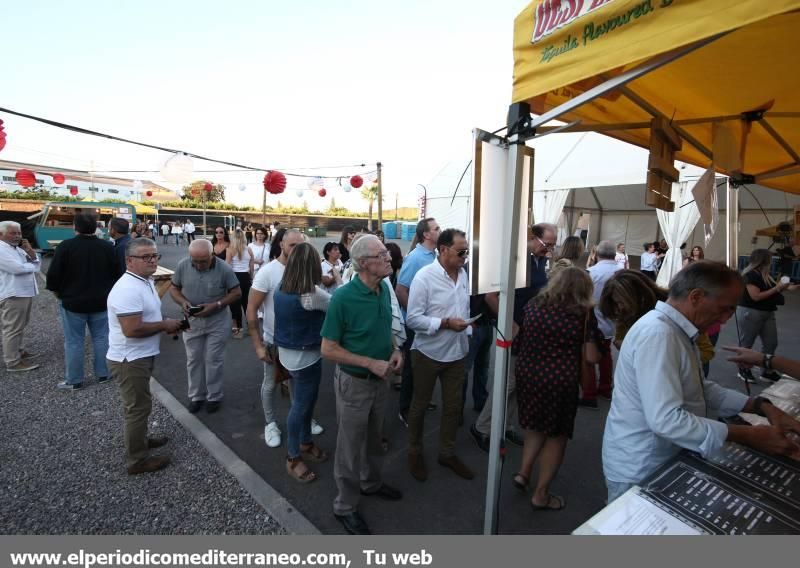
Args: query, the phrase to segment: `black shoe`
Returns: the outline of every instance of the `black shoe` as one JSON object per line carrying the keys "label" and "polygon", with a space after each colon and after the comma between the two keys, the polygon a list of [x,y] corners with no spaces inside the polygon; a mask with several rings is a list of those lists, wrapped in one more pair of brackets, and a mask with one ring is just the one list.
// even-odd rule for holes
{"label": "black shoe", "polygon": [[398,414],[398,417],[402,424],[407,428],[408,426],[408,410],[400,410]]}
{"label": "black shoe", "polygon": [[205,402],[204,400],[199,400],[195,401],[190,401],[189,405],[188,406],[188,411],[193,414],[197,413],[203,406]]}
{"label": "black shoe", "polygon": [[476,427],[474,423],[470,428],[470,432],[476,443],[481,450],[488,453],[490,448],[490,439],[488,435],[482,434]]}
{"label": "black shoe", "polygon": [[376,496],[386,500],[396,501],[402,499],[402,492],[384,483],[379,489],[373,492],[367,493],[362,490],[361,494],[365,496]]}
{"label": "black shoe", "polygon": [[578,400],[578,406],[596,410],[598,409],[598,403],[596,399],[582,399],[584,398]]}
{"label": "black shoe", "polygon": [[344,515],[333,514],[338,519],[348,533],[354,535],[368,535],[372,534],[364,520],[356,510],[354,512]]}
{"label": "black shoe", "polygon": [[104,377],[98,377],[97,380],[98,384],[100,384],[105,383],[109,381],[111,377],[107,376],[102,376]]}
{"label": "black shoe", "polygon": [[147,444],[149,449],[153,449],[161,447],[167,444],[169,440],[169,438],[165,436],[158,436],[154,437],[147,437]]}
{"label": "black shoe", "polygon": [[206,409],[209,414],[212,414],[216,412],[220,409],[222,402],[223,401],[208,401],[206,404]]}
{"label": "black shoe", "polygon": [[750,384],[755,384],[756,382],[755,378],[754,378],[750,369],[740,369],[738,373],[738,377],[743,381]]}
{"label": "black shoe", "polygon": [[762,372],[759,378],[760,381],[770,384],[776,382],[782,378],[781,374],[775,371],[768,371],[766,372]]}
{"label": "black shoe", "polygon": [[507,440],[511,443],[517,446],[522,447],[524,444],[524,438],[514,430],[507,430],[505,433],[505,440]]}
{"label": "black shoe", "polygon": [[154,472],[164,468],[171,462],[168,456],[151,456],[140,461],[128,467],[127,471],[129,475],[133,475]]}
{"label": "black shoe", "polygon": [[429,403],[427,406],[426,410],[429,411],[434,411],[437,409],[437,405],[434,403]]}

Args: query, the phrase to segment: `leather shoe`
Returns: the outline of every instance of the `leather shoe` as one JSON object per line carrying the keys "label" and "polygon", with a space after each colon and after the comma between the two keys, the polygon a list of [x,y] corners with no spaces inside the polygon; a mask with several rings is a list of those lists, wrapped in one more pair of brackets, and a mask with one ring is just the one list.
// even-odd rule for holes
{"label": "leather shoe", "polygon": [[474,439],[479,448],[483,451],[488,453],[490,448],[490,440],[489,436],[482,433],[476,428],[474,423],[470,428],[470,433]]}
{"label": "leather shoe", "polygon": [[220,401],[209,401],[207,402],[206,403],[206,409],[207,413],[212,414],[216,412],[220,409],[222,402]]}
{"label": "leather shoe", "polygon": [[402,499],[402,492],[397,489],[390,486],[384,483],[375,491],[369,493],[362,490],[360,495],[369,496],[376,496],[386,500],[390,500],[394,501]]}
{"label": "leather shoe", "polygon": [[168,456],[152,456],[139,461],[128,467],[127,471],[129,475],[133,475],[145,473],[154,472],[164,468],[171,462]]}
{"label": "leather shoe", "polygon": [[153,437],[147,437],[147,444],[149,449],[153,449],[161,447],[167,444],[169,440],[169,438],[165,436],[157,436]]}
{"label": "leather shoe", "polygon": [[453,456],[444,457],[440,456],[438,459],[439,464],[452,470],[461,477],[469,480],[474,478],[474,474],[457,456],[453,455]]}
{"label": "leather shoe", "polygon": [[408,459],[409,463],[409,470],[412,476],[419,481],[423,482],[427,480],[428,474],[424,462],[423,454],[409,453]]}
{"label": "leather shoe", "polygon": [[339,520],[348,533],[354,535],[368,535],[372,534],[364,520],[357,511],[344,515],[334,514],[337,520]]}
{"label": "leather shoe", "polygon": [[195,401],[190,401],[189,405],[188,406],[188,410],[191,414],[195,414],[201,409],[205,402],[204,400],[199,400]]}

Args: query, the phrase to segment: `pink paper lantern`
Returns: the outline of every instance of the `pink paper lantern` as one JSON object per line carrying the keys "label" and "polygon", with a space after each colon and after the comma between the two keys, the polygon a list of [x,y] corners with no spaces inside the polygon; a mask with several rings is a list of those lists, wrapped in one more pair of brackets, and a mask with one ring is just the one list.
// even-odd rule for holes
{"label": "pink paper lantern", "polygon": [[31,171],[26,169],[21,169],[16,172],[16,180],[19,185],[23,187],[31,187],[35,186],[36,182],[35,174]]}
{"label": "pink paper lantern", "polygon": [[283,193],[287,185],[287,181],[285,175],[278,171],[268,171],[264,178],[263,184],[266,191],[272,194],[278,194]]}
{"label": "pink paper lantern", "polygon": [[52,175],[53,181],[56,185],[61,185],[65,183],[65,176],[60,173],[56,173]]}
{"label": "pink paper lantern", "polygon": [[318,195],[321,197],[325,197],[327,193],[326,189],[324,188],[323,188],[318,191]]}
{"label": "pink paper lantern", "polygon": [[350,178],[350,185],[354,188],[358,189],[359,188],[363,185],[363,179],[361,176],[355,175]]}

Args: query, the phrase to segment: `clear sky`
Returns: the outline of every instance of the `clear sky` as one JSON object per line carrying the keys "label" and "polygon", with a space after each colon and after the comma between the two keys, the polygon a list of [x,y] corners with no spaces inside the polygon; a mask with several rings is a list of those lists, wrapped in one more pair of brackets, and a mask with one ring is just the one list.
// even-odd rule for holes
{"label": "clear sky", "polygon": [[[1,106],[127,138],[260,167],[299,171],[307,167],[384,163],[385,206],[393,207],[396,192],[402,204],[415,205],[417,183],[427,183],[450,162],[470,157],[472,127],[495,130],[504,124],[511,93],[513,20],[528,0],[403,1],[295,2],[255,1],[103,1],[63,2],[32,0],[0,3],[3,38]],[[84,169],[158,170],[168,154],[67,132],[2,113],[9,141],[0,158]],[[260,173],[197,174],[228,186],[229,200],[241,203],[261,203]],[[326,205],[333,195],[338,205],[361,207],[361,200],[334,187],[325,200],[306,191],[309,206]],[[300,201],[294,192],[307,187],[306,180],[292,177],[282,202]],[[363,168],[323,170],[324,174],[345,175]],[[196,161],[195,170],[224,167]],[[129,176],[160,181],[159,173]],[[249,184],[246,192],[237,190],[240,183]]]}

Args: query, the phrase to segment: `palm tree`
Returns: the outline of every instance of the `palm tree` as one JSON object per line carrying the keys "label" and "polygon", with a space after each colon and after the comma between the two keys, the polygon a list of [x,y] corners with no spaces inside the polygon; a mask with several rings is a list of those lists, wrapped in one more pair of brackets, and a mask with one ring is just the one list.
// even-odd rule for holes
{"label": "palm tree", "polygon": [[372,184],[370,185],[365,185],[361,191],[361,197],[368,201],[368,230],[372,231],[372,221],[373,205],[378,193],[378,184]]}

